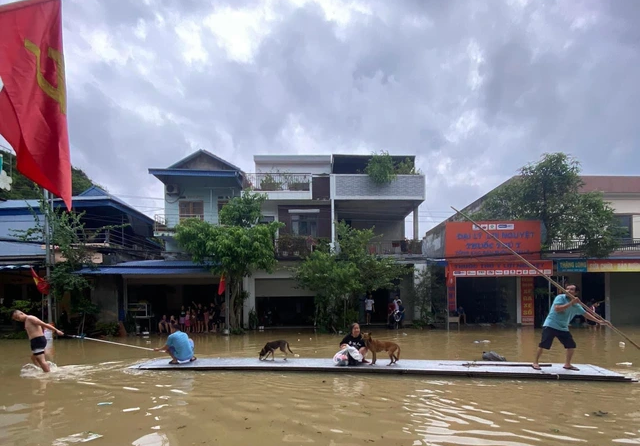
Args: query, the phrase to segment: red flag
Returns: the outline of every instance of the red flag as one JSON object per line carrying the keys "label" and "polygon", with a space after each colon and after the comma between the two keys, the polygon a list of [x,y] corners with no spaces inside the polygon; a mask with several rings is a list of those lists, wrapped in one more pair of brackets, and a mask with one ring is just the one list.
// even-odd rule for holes
{"label": "red flag", "polygon": [[48,295],[50,291],[50,284],[44,279],[38,276],[38,275],[32,267],[31,266],[31,271],[34,281],[39,292],[42,294]]}
{"label": "red flag", "polygon": [[67,103],[62,35],[61,0],[28,0],[0,6],[0,132],[16,151],[18,170],[26,177],[52,193],[62,198],[69,210],[71,209],[71,170],[67,123]]}
{"label": "red flag", "polygon": [[218,293],[220,295],[224,294],[226,285],[226,282],[224,274],[222,274],[220,280],[219,284]]}

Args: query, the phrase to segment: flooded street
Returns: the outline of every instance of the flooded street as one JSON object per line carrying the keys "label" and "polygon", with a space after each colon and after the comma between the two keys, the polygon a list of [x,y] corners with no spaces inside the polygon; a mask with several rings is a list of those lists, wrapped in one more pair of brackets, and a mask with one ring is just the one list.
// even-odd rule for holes
{"label": "flooded street", "polygon": [[[214,444],[278,445],[285,444],[348,445],[490,445],[501,446],[573,444],[640,444],[640,383],[592,383],[545,381],[484,380],[457,378],[286,373],[190,372],[133,371],[126,367],[160,354],[90,341],[54,340],[53,359],[58,368],[47,376],[26,365],[29,357],[28,341],[1,341],[0,445],[73,445],[70,435],[91,432],[103,436],[87,444],[158,446]],[[376,330],[379,338],[399,341],[404,359],[481,359],[482,350],[494,350],[511,361],[531,361],[540,336],[539,329],[467,329],[460,331]],[[256,333],[228,338],[217,335],[195,335],[196,353],[199,357],[257,356],[265,341],[284,338],[299,357],[333,357],[341,337],[296,330]],[[640,352],[628,343],[621,348],[622,339],[609,330],[574,329],[573,333],[578,345],[574,363],[591,363],[640,378]],[[163,346],[163,339],[153,335],[150,339],[130,338],[123,341],[146,347]],[[542,357],[543,362],[563,362],[564,350],[557,340],[550,353]],[[638,343],[640,328],[619,327]],[[388,360],[382,359],[379,366],[385,366]],[[489,344],[473,342],[489,340]]]}

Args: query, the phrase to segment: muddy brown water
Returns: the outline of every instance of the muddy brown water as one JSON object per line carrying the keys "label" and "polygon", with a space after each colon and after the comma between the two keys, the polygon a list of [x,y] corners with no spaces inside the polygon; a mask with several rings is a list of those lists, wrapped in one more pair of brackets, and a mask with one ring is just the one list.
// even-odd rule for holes
{"label": "muddy brown water", "polygon": [[[640,444],[640,384],[583,382],[533,381],[431,377],[242,372],[138,371],[127,368],[142,360],[158,357],[156,353],[88,341],[54,340],[50,358],[58,366],[47,376],[28,365],[29,343],[25,341],[0,341],[0,445],[73,445],[69,436],[90,431],[103,436],[84,444],[153,446],[217,444],[267,445],[491,445],[495,446]],[[377,330],[381,339],[395,340],[402,345],[402,359],[480,359],[483,349],[492,349],[512,361],[530,361],[539,338],[540,330],[479,328],[457,331]],[[265,341],[283,338],[288,339],[294,352],[303,357],[333,357],[340,337],[297,330],[264,332],[229,338],[218,335],[195,335],[196,351],[200,357],[256,356]],[[640,352],[628,343],[623,349],[618,343],[624,340],[609,330],[574,329],[578,348],[574,363],[591,363],[640,378]],[[153,335],[150,339],[128,338],[124,342],[146,347],[162,346],[162,338]],[[563,349],[557,343],[543,361],[561,362]],[[640,341],[640,328],[621,328],[636,342]],[[474,344],[487,339],[491,344]]]}

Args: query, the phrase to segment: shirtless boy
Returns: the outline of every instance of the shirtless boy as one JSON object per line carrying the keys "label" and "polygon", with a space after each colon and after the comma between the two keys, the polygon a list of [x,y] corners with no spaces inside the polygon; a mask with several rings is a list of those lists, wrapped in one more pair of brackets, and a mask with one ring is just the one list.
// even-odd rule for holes
{"label": "shirtless boy", "polygon": [[11,311],[11,318],[16,321],[24,322],[26,331],[30,340],[32,354],[31,359],[34,364],[41,367],[44,372],[47,373],[51,370],[45,358],[45,350],[47,343],[43,330],[43,327],[56,332],[60,337],[64,333],[49,324],[45,323],[35,316],[24,314],[22,311],[16,310]]}

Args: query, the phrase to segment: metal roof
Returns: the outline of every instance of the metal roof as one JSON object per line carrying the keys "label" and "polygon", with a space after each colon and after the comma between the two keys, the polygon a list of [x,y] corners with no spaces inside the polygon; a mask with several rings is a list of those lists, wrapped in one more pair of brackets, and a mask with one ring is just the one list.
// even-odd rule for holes
{"label": "metal roof", "polygon": [[96,269],[85,268],[75,273],[77,274],[88,275],[155,275],[159,276],[176,275],[210,274],[210,270],[208,267],[196,264],[191,261],[152,260],[140,261],[125,262],[110,266],[101,266]]}

